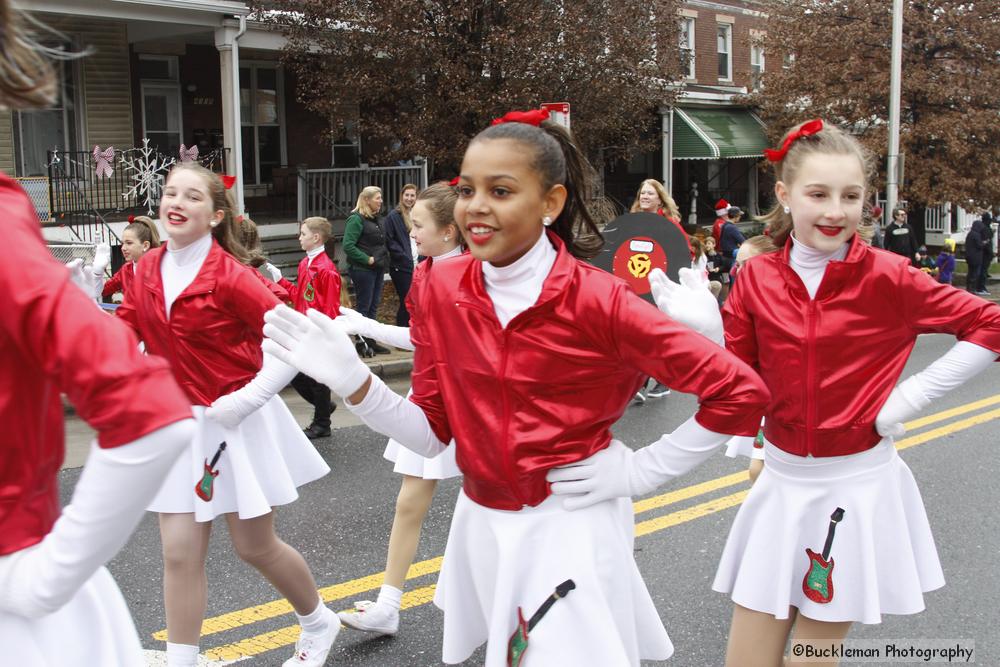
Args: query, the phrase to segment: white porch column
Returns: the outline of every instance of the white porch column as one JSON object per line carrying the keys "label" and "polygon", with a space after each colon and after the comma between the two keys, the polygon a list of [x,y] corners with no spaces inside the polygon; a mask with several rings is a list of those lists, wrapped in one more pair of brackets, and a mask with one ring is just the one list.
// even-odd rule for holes
{"label": "white porch column", "polygon": [[242,170],[242,145],[239,73],[239,54],[238,39],[246,30],[245,18],[237,19],[224,19],[223,26],[215,30],[215,45],[220,53],[220,67],[222,99],[224,145],[228,152],[226,163],[228,174],[237,177],[233,192],[236,202],[236,214],[242,214],[244,210],[244,182]]}

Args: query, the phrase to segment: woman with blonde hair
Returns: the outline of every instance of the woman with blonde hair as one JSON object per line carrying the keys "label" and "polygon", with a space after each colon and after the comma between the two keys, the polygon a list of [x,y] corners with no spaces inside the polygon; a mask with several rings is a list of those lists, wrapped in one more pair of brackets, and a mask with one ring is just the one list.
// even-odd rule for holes
{"label": "woman with blonde hair", "polygon": [[[384,228],[378,219],[378,214],[382,206],[383,198],[381,189],[376,186],[366,186],[359,195],[356,206],[346,221],[343,245],[348,261],[348,273],[355,288],[356,311],[368,318],[375,319],[382,294],[384,275],[389,265],[389,255]],[[372,340],[367,342],[376,353],[389,354],[389,350]]]}

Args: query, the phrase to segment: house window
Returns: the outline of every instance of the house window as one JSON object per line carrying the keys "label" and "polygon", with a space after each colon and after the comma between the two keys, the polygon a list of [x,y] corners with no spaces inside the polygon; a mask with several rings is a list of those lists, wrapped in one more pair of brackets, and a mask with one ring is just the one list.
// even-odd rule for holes
{"label": "house window", "polygon": [[682,62],[686,67],[686,72],[685,76],[690,79],[696,79],[695,64],[695,19],[688,17],[682,19],[680,26],[680,45]]}
{"label": "house window", "polygon": [[754,90],[758,90],[761,86],[762,77],[764,70],[764,54],[763,45],[753,45],[751,48],[751,85]]}
{"label": "house window", "polygon": [[178,74],[178,56],[160,56],[140,55],[138,67],[140,78],[143,138],[148,138],[150,146],[166,156],[177,156],[183,134],[181,95]]}
{"label": "house window", "polygon": [[719,23],[717,27],[718,76],[720,80],[732,80],[731,46],[732,42],[732,25]]}
{"label": "house window", "polygon": [[13,114],[13,134],[14,140],[15,174],[22,177],[48,175],[48,152],[52,150],[75,151],[80,149],[80,138],[79,89],[75,61],[64,61],[58,71],[60,89],[58,98],[54,106],[44,109],[17,112]]}
{"label": "house window", "polygon": [[792,53],[788,53],[783,56],[783,61],[782,65],[784,69],[790,69],[794,65],[795,61],[795,55]]}
{"label": "house window", "polygon": [[242,136],[243,177],[247,184],[271,183],[273,170],[285,163],[286,148],[284,142],[283,74],[278,64],[249,64],[240,68],[240,93]]}
{"label": "house window", "polygon": [[361,160],[361,144],[356,121],[348,121],[333,143],[332,148],[332,166],[336,168],[348,168],[359,167]]}

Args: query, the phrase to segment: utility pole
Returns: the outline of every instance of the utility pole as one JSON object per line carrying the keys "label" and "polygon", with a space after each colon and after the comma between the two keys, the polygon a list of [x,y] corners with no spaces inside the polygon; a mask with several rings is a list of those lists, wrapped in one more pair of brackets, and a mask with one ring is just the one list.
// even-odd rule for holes
{"label": "utility pole", "polygon": [[892,211],[898,204],[898,192],[900,176],[899,161],[899,137],[901,94],[901,60],[902,46],[903,0],[893,0],[892,31],[890,96],[889,115],[889,143],[887,159],[887,179],[886,208],[891,220]]}

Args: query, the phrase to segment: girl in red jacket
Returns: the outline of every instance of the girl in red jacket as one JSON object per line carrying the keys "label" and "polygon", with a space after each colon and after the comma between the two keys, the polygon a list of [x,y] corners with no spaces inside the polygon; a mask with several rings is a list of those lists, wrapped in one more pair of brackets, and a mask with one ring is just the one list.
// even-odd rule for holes
{"label": "girl in red jacket", "polygon": [[[788,636],[794,631],[793,643],[842,640],[853,622],[879,623],[883,614],[914,614],[924,609],[923,593],[941,587],[944,582],[928,520],[912,474],[896,452],[892,439],[903,434],[902,424],[933,400],[992,364],[1000,350],[1000,308],[946,285],[911,267],[909,260],[870,247],[858,234],[868,184],[869,158],[853,137],[816,119],[793,129],[785,136],[781,150],[766,152],[775,167],[777,205],[765,218],[780,249],[746,263],[724,308],[726,347],[759,372],[773,394],[764,425],[765,466],[733,524],[713,587],[730,595],[735,604],[727,656],[729,667],[771,667],[781,663]],[[928,369],[896,385],[918,334],[950,333],[960,341]]]}
{"label": "girl in red jacket", "polygon": [[102,298],[107,298],[118,292],[126,294],[135,274],[135,267],[140,258],[149,250],[160,246],[159,234],[153,220],[145,216],[130,216],[130,221],[123,231],[121,249],[126,263],[104,285],[101,292]]}
{"label": "girl in red jacket", "polygon": [[[424,458],[390,439],[383,456],[394,463],[394,471],[403,475],[389,541],[384,581],[376,601],[358,601],[354,610],[338,614],[345,625],[364,631],[382,634],[395,634],[399,624],[399,609],[407,572],[415,555],[423,522],[431,505],[438,480],[451,478],[461,474],[455,459],[455,447],[449,447],[436,456]],[[419,192],[410,212],[411,234],[420,255],[430,259],[416,267],[406,310],[411,314],[416,310],[420,286],[430,266],[461,255],[464,245],[453,215],[458,196],[454,188],[442,182],[430,186]],[[348,333],[370,337],[382,343],[404,349],[414,349],[408,328],[382,324],[350,309],[341,308]]]}
{"label": "girl in red jacket", "polygon": [[[267,349],[331,386],[366,423],[422,455],[437,455],[452,438],[464,483],[453,518],[435,601],[445,611],[443,661],[461,663],[486,641],[486,667],[502,667],[521,646],[527,620],[568,579],[576,586],[531,629],[524,666],[637,665],[641,659],[666,659],[673,649],[634,561],[631,495],[645,494],[704,459],[731,434],[753,434],[768,394],[752,370],[699,334],[679,325],[636,296],[624,282],[580,260],[599,252],[602,240],[586,207],[592,172],[566,129],[549,121],[545,111],[511,112],[472,140],[462,163],[455,216],[471,252],[432,266],[421,284],[410,332],[415,348],[412,395],[409,401],[393,393],[358,360],[343,326],[311,310],[307,317],[283,307],[266,315]],[[699,412],[672,433],[636,452],[612,438],[611,425],[621,417],[642,380],[650,375],[679,390],[700,395]],[[608,472],[591,479],[590,470]]]}
{"label": "girl in red jacket", "polygon": [[[164,591],[168,633],[167,656],[170,667],[195,665],[206,602],[205,562],[213,518],[224,514],[237,555],[260,571],[286,597],[298,615],[303,631],[294,656],[284,664],[299,667],[322,665],[339,630],[339,620],[320,601],[312,574],[300,553],[275,536],[273,507],[297,499],[297,487],[321,477],[330,470],[303,434],[277,393],[295,376],[295,370],[261,351],[263,313],[280,302],[263,284],[264,278],[240,261],[248,258],[240,242],[221,178],[196,164],[186,163],[172,169],[163,191],[159,214],[170,240],[164,247],[151,251],[139,265],[135,281],[117,313],[137,331],[148,353],[164,357],[193,404],[198,421],[198,433],[165,480],[149,509],[159,513],[164,556]],[[213,493],[195,494],[195,483],[216,471]],[[208,464],[220,450],[222,454],[210,472]]]}
{"label": "girl in red jacket", "polygon": [[[0,202],[5,248],[18,261],[0,263],[0,428],[4,433],[0,462],[0,638],[4,664],[26,667],[90,667],[94,665],[142,665],[144,661],[140,640],[122,594],[104,566],[127,541],[155,490],[194,432],[190,405],[162,359],[140,355],[132,332],[96,309],[92,296],[70,282],[66,269],[55,261],[43,241],[33,205],[17,182],[0,173]],[[7,0],[0,0],[0,107],[26,110],[50,106],[58,95],[57,79]],[[58,476],[65,454],[62,392],[97,433],[69,504],[61,508]],[[137,396],[156,396],[156,403],[133,399]]]}

